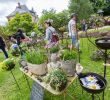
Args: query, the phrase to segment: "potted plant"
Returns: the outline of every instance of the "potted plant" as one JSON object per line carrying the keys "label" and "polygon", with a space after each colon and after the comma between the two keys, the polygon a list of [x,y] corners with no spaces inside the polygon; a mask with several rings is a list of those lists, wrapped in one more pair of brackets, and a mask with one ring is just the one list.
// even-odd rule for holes
{"label": "potted plant", "polygon": [[74,51],[64,50],[61,55],[61,68],[62,68],[67,72],[68,76],[74,76],[75,75],[76,67],[76,61],[77,55],[76,51]]}
{"label": "potted plant", "polygon": [[45,54],[43,53],[45,52],[39,51],[28,51],[26,54],[26,59],[28,63],[27,63],[29,71],[33,74],[38,75],[42,75],[46,74],[47,70],[47,66],[46,65],[47,58]]}
{"label": "potted plant", "polygon": [[5,60],[4,59],[2,69],[6,71],[12,70],[15,66],[15,63],[13,58],[9,58]]}
{"label": "potted plant", "polygon": [[54,69],[53,71],[46,76],[46,82],[49,83],[49,84],[53,89],[57,91],[61,91],[64,90],[67,84],[67,76],[65,72],[61,69]]}
{"label": "potted plant", "polygon": [[55,47],[50,48],[50,53],[51,55],[50,56],[51,62],[55,62],[58,61],[59,57],[59,50],[58,46],[53,46]]}
{"label": "potted plant", "polygon": [[11,54],[16,57],[20,55],[20,51],[18,45],[16,44],[12,44],[11,49]]}

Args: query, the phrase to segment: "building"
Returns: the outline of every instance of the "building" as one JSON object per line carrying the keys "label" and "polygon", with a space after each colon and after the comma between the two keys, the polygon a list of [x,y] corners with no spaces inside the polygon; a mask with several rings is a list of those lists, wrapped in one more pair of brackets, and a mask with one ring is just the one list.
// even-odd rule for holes
{"label": "building", "polygon": [[28,13],[32,15],[32,20],[33,22],[37,22],[38,20],[38,16],[34,10],[33,8],[30,10],[28,9],[26,5],[21,5],[19,2],[18,5],[14,11],[10,14],[7,16],[8,21],[12,19],[17,13],[21,14]]}

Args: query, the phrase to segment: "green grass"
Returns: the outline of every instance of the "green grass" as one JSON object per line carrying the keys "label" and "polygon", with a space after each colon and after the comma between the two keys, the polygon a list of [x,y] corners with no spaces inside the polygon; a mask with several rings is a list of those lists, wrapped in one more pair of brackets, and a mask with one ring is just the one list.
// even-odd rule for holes
{"label": "green grass", "polygon": [[[22,74],[20,70],[19,71],[19,67],[17,63],[15,70],[14,68],[13,72],[21,88],[22,95],[20,94],[18,89],[12,76],[10,72],[5,72],[1,70],[0,71],[0,100],[30,100],[30,92],[26,83],[25,79],[24,79]],[[97,73],[101,75],[103,75],[103,72],[104,68],[102,64],[104,62],[102,61],[95,62],[90,60],[90,54],[96,49],[92,44],[87,41],[87,39],[81,39],[81,51],[82,49],[81,58],[81,64],[83,65],[84,69],[83,71],[86,72],[93,72]],[[82,89],[79,84],[78,80],[75,80],[68,89],[67,93],[73,96],[75,98],[72,98],[67,95],[66,94],[66,99],[64,100],[89,100],[89,99],[91,100],[91,95],[88,93],[84,91],[82,95]],[[107,67],[107,79],[108,83],[105,93],[105,100],[109,100],[110,94],[110,83],[109,85],[110,79],[110,67]],[[45,96],[44,100],[63,100],[63,95],[57,96],[52,95],[52,94],[45,90]],[[0,53],[0,61],[3,61],[3,55],[4,54]],[[32,81],[33,80],[29,79],[31,85],[32,85]],[[99,100],[97,96],[94,97],[96,97],[95,100]],[[99,94],[100,98],[102,97],[102,94]],[[91,40],[94,41],[94,39]]]}

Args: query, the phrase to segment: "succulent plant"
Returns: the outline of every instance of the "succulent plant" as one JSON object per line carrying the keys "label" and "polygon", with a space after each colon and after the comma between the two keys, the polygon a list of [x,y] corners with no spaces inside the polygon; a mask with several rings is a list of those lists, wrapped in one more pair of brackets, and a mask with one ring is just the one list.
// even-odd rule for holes
{"label": "succulent plant", "polygon": [[58,91],[61,91],[66,87],[67,83],[67,76],[65,72],[63,70],[59,69],[56,69],[54,70],[50,73],[48,74],[46,78],[46,82],[49,83],[52,88]]}

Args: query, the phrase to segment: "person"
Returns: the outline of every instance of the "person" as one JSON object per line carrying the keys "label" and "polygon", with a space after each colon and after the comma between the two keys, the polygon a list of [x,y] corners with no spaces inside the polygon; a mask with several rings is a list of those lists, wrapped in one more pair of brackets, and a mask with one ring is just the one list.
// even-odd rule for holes
{"label": "person", "polygon": [[18,29],[16,33],[17,34],[13,34],[15,35],[13,36],[15,40],[16,38],[16,42],[20,50],[20,53],[22,57],[23,55],[22,49],[20,45],[23,40],[24,38],[25,40],[25,37],[22,30],[20,29]]}
{"label": "person", "polygon": [[5,49],[6,46],[4,41],[3,40],[3,39],[0,35],[0,48],[3,52],[5,56],[5,58],[8,58],[8,54],[6,50]]}
{"label": "person", "polygon": [[78,34],[77,36],[76,22],[76,17],[77,17],[75,13],[73,13],[72,15],[71,13],[71,18],[68,24],[69,35],[72,40],[71,47],[70,46],[71,49],[75,48],[79,48],[77,46],[77,42],[78,36],[77,38]]}
{"label": "person", "polygon": [[53,28],[51,22],[50,21],[46,21],[45,20],[44,25],[46,29],[46,35],[45,40],[47,40],[47,43],[45,47],[48,48],[50,48],[54,46],[55,45],[57,45],[58,41],[59,41],[58,36],[56,32],[55,28]]}
{"label": "person", "polygon": [[21,29],[20,30],[19,28],[14,36],[15,40],[16,39],[18,45],[20,45],[22,39],[25,39],[25,35],[24,37],[23,32]]}
{"label": "person", "polygon": [[87,24],[84,18],[82,21],[82,31],[85,32],[87,31]]}

